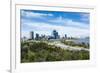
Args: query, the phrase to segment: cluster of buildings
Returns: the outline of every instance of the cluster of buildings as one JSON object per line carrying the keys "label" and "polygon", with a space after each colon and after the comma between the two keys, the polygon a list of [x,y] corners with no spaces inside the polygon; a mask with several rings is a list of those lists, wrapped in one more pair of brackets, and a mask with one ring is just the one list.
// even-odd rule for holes
{"label": "cluster of buildings", "polygon": [[[30,38],[27,40],[52,40],[50,39],[54,40],[61,39],[60,35],[59,34],[56,30],[53,30],[52,33],[52,35],[43,35],[45,34],[41,35],[37,33],[35,35],[33,30],[32,32],[31,30],[30,34]],[[67,35],[66,33],[64,37],[61,38],[66,39],[67,39]],[[26,39],[25,36],[24,39]]]}

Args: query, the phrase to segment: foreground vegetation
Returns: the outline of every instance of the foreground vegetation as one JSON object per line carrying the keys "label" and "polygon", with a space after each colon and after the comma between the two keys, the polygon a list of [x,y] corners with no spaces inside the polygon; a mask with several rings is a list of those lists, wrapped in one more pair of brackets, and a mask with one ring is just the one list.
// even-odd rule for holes
{"label": "foreground vegetation", "polygon": [[38,62],[53,61],[59,61],[74,60],[88,60],[89,58],[89,52],[87,51],[82,51],[84,50],[78,51],[71,51],[63,49],[62,49],[59,47],[57,47],[53,45],[48,45],[47,43],[41,42],[21,42],[21,61],[22,63],[31,62]]}

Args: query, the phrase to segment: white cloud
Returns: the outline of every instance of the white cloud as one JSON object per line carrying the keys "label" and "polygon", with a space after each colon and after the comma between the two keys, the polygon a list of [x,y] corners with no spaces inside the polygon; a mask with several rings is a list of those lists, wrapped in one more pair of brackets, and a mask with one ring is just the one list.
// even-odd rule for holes
{"label": "white cloud", "polygon": [[[59,17],[55,19],[47,20],[49,21],[48,23],[46,22],[36,22],[23,19],[21,20],[22,22],[21,26],[22,25],[27,25],[28,29],[29,30],[24,30],[24,27],[21,28],[23,28],[22,32],[22,36],[26,36],[29,37],[29,33],[30,31],[34,31],[36,33],[42,34],[51,35],[52,30],[54,30],[54,29],[58,31],[60,35],[60,36],[64,36],[64,34],[67,34],[69,36],[78,37],[82,37],[89,36],[89,25],[81,22],[77,22],[70,19],[65,19],[60,16],[61,17]],[[50,14],[37,13],[31,12],[27,11],[29,12],[25,11],[22,11],[22,15],[30,18],[31,17],[36,17],[40,18],[38,17],[43,18],[45,16],[53,16],[53,15],[49,13]],[[55,23],[62,23],[63,25],[52,24],[50,23],[49,22]],[[84,15],[83,18],[87,18],[88,17]]]}
{"label": "white cloud", "polygon": [[54,15],[49,13],[47,14],[41,13],[37,13],[29,11],[26,11],[22,10],[21,13],[22,16],[29,17],[41,17],[48,16],[52,16]]}
{"label": "white cloud", "polygon": [[89,25],[85,23],[72,21],[73,20],[69,20],[65,23],[68,27],[68,25],[71,26],[75,27],[86,28],[87,29],[88,28],[89,30]]}
{"label": "white cloud", "polygon": [[80,15],[81,17],[80,21],[81,20],[85,22],[89,21],[89,14],[82,14]]}
{"label": "white cloud", "polygon": [[[43,34],[50,35],[51,35],[52,30],[54,30],[54,29],[58,31],[61,36],[64,36],[64,34],[67,34],[68,36],[81,37],[89,36],[89,29],[83,29],[75,27],[67,26],[63,26],[53,25],[45,23],[33,22],[35,23],[29,22],[31,23],[27,22],[29,23],[25,23],[25,25],[29,25],[27,26],[31,27],[27,33],[28,33],[33,30],[35,33]],[[77,24],[73,22],[69,22],[68,22],[69,24],[73,24],[74,23],[76,26]],[[23,30],[24,34],[26,31],[24,32]],[[25,36],[27,36],[26,34]],[[81,23],[80,24],[81,26]]]}
{"label": "white cloud", "polygon": [[89,28],[89,25],[85,23],[79,22],[74,21],[70,19],[66,19],[62,18],[62,16],[58,17],[58,18],[51,20],[48,21],[58,23],[63,23],[63,25],[76,27],[85,28]]}

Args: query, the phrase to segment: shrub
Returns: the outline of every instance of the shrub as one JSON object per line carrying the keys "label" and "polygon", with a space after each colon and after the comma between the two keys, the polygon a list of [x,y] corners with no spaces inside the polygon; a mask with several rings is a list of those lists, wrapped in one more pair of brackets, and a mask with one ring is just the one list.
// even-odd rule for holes
{"label": "shrub", "polygon": [[[63,61],[67,60],[65,61],[70,60],[84,60],[89,59],[89,52],[87,51],[82,51],[84,50],[78,51],[71,51],[63,49],[59,47],[57,47],[53,45],[48,45],[47,43],[41,42],[21,42],[21,61],[22,63],[29,62],[37,62],[52,61]],[[70,44],[69,42],[68,44]]]}

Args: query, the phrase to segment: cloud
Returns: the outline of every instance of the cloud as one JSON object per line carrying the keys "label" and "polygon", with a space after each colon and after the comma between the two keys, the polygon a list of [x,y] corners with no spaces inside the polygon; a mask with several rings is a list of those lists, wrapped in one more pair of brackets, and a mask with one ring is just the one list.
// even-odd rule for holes
{"label": "cloud", "polygon": [[29,16],[29,18],[34,17],[38,18],[39,17],[49,16],[53,16],[53,14],[47,13],[40,13],[29,11],[22,10],[21,13],[21,15],[28,18]]}
{"label": "cloud", "polygon": [[[78,29],[78,27],[81,28],[89,28],[89,25],[86,23],[79,22],[71,20],[72,19],[62,18],[62,16],[59,16],[58,18],[51,20],[48,21],[54,23],[59,23],[60,25],[60,23],[65,26],[77,27]],[[85,19],[84,18],[84,20],[85,20]]]}
{"label": "cloud", "polygon": [[67,20],[67,23],[66,21],[65,25],[70,26],[77,27],[78,29],[78,27],[82,29],[82,28],[85,29],[89,29],[89,25],[86,23],[78,22],[71,20]]}
{"label": "cloud", "polygon": [[90,17],[89,14],[84,13],[84,14],[79,15],[81,16],[80,20],[86,22],[90,23],[89,22]]}
{"label": "cloud", "polygon": [[[82,37],[89,36],[89,24],[87,23],[80,22],[72,20],[73,19],[63,18],[62,16],[56,17],[55,18],[51,19],[48,20],[46,17],[52,16],[54,17],[54,15],[50,13],[38,13],[30,11],[26,11],[22,10],[21,12],[21,16],[25,17],[21,19],[21,24],[22,28],[21,26],[22,32],[21,30],[22,36],[22,37],[25,36],[29,37],[29,33],[30,31],[34,31],[36,33],[48,35],[52,35],[51,34],[54,29],[58,31],[61,37],[65,35],[66,34],[69,36],[78,37]],[[80,19],[79,20],[85,21],[89,21],[89,19],[88,15],[84,14],[82,14]],[[43,19],[45,17],[45,21],[41,21],[39,20],[35,21],[32,19],[32,20],[29,18],[33,18],[36,19],[34,18],[39,18]],[[26,18],[27,18],[29,19],[25,19]]]}
{"label": "cloud", "polygon": [[[34,31],[36,33],[48,35],[52,35],[51,34],[54,29],[58,31],[61,36],[61,37],[65,35],[66,34],[69,36],[78,37],[82,37],[89,36],[89,29],[83,29],[71,26],[69,26],[65,25],[67,26],[53,25],[45,23],[33,22],[35,23],[31,22],[29,22],[25,23],[27,22],[23,23],[23,25],[27,25],[29,28],[28,27],[28,32],[27,33],[31,32],[29,31]],[[70,21],[72,22],[68,22],[69,24],[68,25],[70,24],[73,25],[73,23],[76,25],[77,25],[75,21],[75,24],[74,22]],[[24,33],[27,32],[24,30],[22,30]],[[80,25],[82,25],[81,22]],[[24,28],[23,27],[23,29],[24,29]],[[26,36],[27,35],[25,35],[25,36]],[[25,32],[24,32],[24,31],[25,31]]]}

